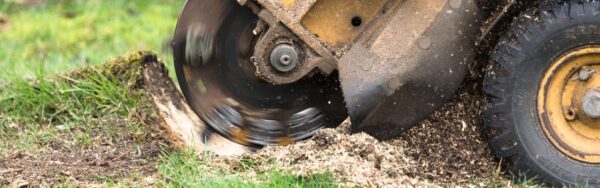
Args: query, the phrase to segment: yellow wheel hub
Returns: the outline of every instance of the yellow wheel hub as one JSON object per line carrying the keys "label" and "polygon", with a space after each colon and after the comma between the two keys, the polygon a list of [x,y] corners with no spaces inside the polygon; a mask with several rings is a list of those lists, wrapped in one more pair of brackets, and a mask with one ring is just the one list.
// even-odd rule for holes
{"label": "yellow wheel hub", "polygon": [[572,51],[556,59],[545,74],[540,88],[538,94],[538,112],[541,124],[548,138],[550,139],[554,146],[567,155],[577,160],[589,163],[600,163],[600,50],[600,46],[592,46]]}

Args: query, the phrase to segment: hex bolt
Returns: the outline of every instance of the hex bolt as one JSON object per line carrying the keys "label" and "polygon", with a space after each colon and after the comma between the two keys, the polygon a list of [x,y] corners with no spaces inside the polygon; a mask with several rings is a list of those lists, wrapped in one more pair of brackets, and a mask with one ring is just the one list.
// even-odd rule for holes
{"label": "hex bolt", "polygon": [[578,76],[580,81],[586,81],[592,76],[596,73],[596,70],[588,66],[583,66],[580,71]]}
{"label": "hex bolt", "polygon": [[582,108],[584,112],[588,117],[595,118],[600,118],[600,88],[596,88],[585,92],[587,93],[583,96],[582,103]]}
{"label": "hex bolt", "polygon": [[289,72],[293,70],[297,65],[299,60],[299,58],[298,54],[296,50],[292,45],[286,44],[280,44],[273,49],[270,55],[270,62],[274,69],[281,72]]}
{"label": "hex bolt", "polygon": [[262,20],[259,20],[256,24],[255,28],[252,31],[253,35],[257,36],[264,31],[265,27],[266,27],[266,23]]}

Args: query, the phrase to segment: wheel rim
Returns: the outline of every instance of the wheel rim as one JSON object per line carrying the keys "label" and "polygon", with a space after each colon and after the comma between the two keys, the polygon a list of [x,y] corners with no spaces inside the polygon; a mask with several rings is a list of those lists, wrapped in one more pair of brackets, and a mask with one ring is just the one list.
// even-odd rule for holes
{"label": "wheel rim", "polygon": [[550,68],[546,71],[540,88],[538,94],[538,111],[539,119],[546,135],[555,147],[565,154],[572,158],[583,162],[596,164],[600,163],[600,117],[598,113],[600,110],[600,46],[589,46],[571,51],[560,57],[555,60]]}

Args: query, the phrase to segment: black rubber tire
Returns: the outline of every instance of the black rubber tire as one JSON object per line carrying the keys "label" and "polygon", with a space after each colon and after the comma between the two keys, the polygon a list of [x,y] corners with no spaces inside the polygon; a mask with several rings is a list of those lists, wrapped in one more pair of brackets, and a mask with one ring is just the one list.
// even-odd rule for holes
{"label": "black rubber tire", "polygon": [[497,46],[492,58],[497,64],[492,65],[488,72],[485,81],[485,91],[488,96],[489,104],[485,114],[485,125],[498,131],[490,141],[490,145],[496,156],[503,159],[507,164],[509,170],[520,179],[531,179],[556,187],[561,187],[565,185],[573,185],[587,187],[600,187],[600,164],[594,164],[577,161],[560,152],[548,139],[542,129],[538,120],[537,109],[537,99],[538,89],[544,73],[549,67],[555,58],[570,50],[587,45],[600,45],[600,0],[580,0],[579,1],[561,2],[557,1],[541,3],[538,7],[524,13],[516,19],[511,31],[504,35]]}

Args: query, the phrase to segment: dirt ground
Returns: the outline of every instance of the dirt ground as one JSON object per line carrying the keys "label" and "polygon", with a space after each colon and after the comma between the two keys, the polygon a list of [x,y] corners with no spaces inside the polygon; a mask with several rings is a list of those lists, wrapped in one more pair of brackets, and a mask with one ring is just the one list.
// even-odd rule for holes
{"label": "dirt ground", "polygon": [[[91,140],[91,145],[81,148],[70,148],[63,141],[47,143],[48,147],[34,153],[18,150],[0,158],[0,185],[28,185],[33,187],[54,185],[68,182],[69,185],[90,186],[97,182],[102,182],[114,180],[139,181],[134,178],[145,178],[155,174],[155,168],[160,155],[169,145],[157,121],[151,120],[143,128],[148,130],[142,136],[142,140],[126,131],[118,131],[118,135],[107,135],[100,130],[95,131],[90,134]],[[122,127],[127,124],[127,120],[117,119],[103,121],[107,125],[118,127]]]}

